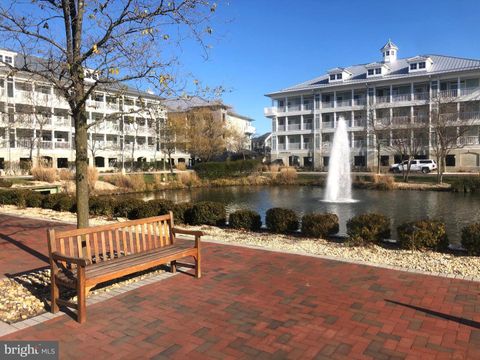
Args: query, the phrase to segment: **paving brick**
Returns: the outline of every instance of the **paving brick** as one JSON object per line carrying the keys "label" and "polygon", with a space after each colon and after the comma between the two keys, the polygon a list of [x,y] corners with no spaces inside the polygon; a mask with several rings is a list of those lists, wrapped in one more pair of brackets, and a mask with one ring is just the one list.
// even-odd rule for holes
{"label": "paving brick", "polygon": [[[52,319],[47,313],[40,324],[32,320],[19,331],[6,335],[1,339],[60,340],[61,358],[125,358],[190,359],[298,359],[353,359],[370,358],[379,359],[480,358],[479,301],[480,284],[476,282],[430,276],[331,260],[203,242],[204,275],[201,280],[186,275],[167,276],[161,281],[150,281],[143,287],[132,286],[113,292],[114,297],[88,306],[87,323],[80,325],[64,314]],[[42,255],[46,256],[45,222],[0,216],[0,268],[6,273],[29,270],[42,264]],[[21,256],[28,250],[28,256]]]}

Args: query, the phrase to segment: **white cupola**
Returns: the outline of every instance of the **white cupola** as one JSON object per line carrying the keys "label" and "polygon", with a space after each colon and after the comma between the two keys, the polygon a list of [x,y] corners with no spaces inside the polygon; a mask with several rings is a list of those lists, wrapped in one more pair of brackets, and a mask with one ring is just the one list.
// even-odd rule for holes
{"label": "white cupola", "polygon": [[379,50],[382,52],[383,57],[383,61],[386,63],[391,63],[395,62],[397,58],[398,48],[389,38],[388,42]]}

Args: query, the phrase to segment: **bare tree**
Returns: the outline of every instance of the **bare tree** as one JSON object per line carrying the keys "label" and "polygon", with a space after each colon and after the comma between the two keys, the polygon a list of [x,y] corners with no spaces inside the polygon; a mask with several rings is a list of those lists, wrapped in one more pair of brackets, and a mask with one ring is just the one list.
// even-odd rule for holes
{"label": "bare tree", "polygon": [[462,114],[457,114],[457,105],[454,94],[448,92],[444,93],[437,91],[432,98],[431,102],[432,106],[431,111],[431,132],[432,140],[431,142],[432,152],[436,159],[437,165],[437,182],[442,184],[446,165],[445,160],[452,150],[462,148],[465,144],[462,140],[469,129],[471,124],[468,120],[462,119]]}
{"label": "bare tree", "polygon": [[249,136],[245,134],[242,130],[236,127],[231,126],[228,130],[227,137],[227,148],[237,154],[241,154],[245,161],[245,155],[246,145],[250,140]]}
{"label": "bare tree", "polygon": [[366,136],[371,139],[376,156],[376,173],[380,175],[381,159],[381,155],[382,149],[388,149],[388,142],[385,135],[389,132],[390,126],[387,119],[379,118],[378,120],[376,117],[376,108],[374,103],[369,104],[367,103],[365,107],[366,117]]}
{"label": "bare tree", "polygon": [[181,112],[173,112],[168,114],[167,118],[160,121],[159,125],[160,137],[160,141],[162,152],[166,155],[168,159],[170,172],[173,173],[172,156],[178,149],[186,150],[187,146],[187,117],[185,113]]}
{"label": "bare tree", "polygon": [[77,227],[88,227],[88,199],[89,195],[87,175],[88,165],[88,151],[86,102],[92,92],[99,87],[110,88],[114,86],[121,88],[124,81],[132,83],[143,79],[153,83],[163,90],[170,87],[172,68],[178,60],[174,57],[165,57],[175,51],[165,51],[170,44],[175,48],[191,33],[206,51],[202,35],[212,33],[207,21],[217,6],[206,0],[173,0],[167,1],[129,0],[93,0],[87,2],[83,0],[38,0],[29,2],[14,0],[0,4],[0,37],[5,44],[19,52],[14,66],[8,64],[12,75],[19,71],[52,84],[68,103],[75,126],[77,221]]}
{"label": "bare tree", "polygon": [[192,109],[186,112],[187,126],[187,140],[188,138],[187,148],[193,159],[199,158],[203,161],[208,161],[221,154],[226,150],[227,145],[226,141],[229,133],[225,123],[219,114],[208,108],[202,108],[200,109]]}

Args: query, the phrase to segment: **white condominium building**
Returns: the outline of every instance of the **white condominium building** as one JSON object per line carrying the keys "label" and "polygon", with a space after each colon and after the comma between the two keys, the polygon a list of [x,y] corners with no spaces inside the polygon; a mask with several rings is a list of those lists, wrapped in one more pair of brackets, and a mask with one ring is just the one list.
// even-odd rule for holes
{"label": "white condominium building", "polygon": [[[9,65],[21,68],[22,57],[13,52],[0,49],[0,169],[20,167],[36,160],[37,156],[57,168],[66,168],[75,161],[74,129],[68,103],[52,85],[40,80],[35,80],[31,75],[19,71],[11,74]],[[132,88],[117,86],[116,90],[98,87],[90,96],[87,103],[88,122],[93,125],[89,130],[89,141],[88,148],[89,162],[102,169],[107,169],[134,161],[139,162],[167,160],[166,155],[162,153],[159,132],[161,122],[167,118],[166,108],[162,103],[163,99],[148,92],[139,91]],[[172,162],[188,162],[190,155],[177,151],[172,157]]]}
{"label": "white condominium building", "polygon": [[[272,120],[271,160],[282,159],[287,165],[310,166],[320,169],[327,167],[334,133],[338,120],[342,118],[347,122],[351,151],[352,165],[358,168],[372,168],[377,165],[377,150],[375,136],[381,137],[380,160],[382,167],[400,161],[400,155],[395,148],[397,132],[408,128],[412,141],[416,138],[420,145],[416,154],[411,154],[418,158],[433,158],[432,107],[441,106],[440,115],[446,117],[451,131],[463,130],[457,140],[458,145],[446,158],[447,169],[479,170],[480,162],[480,60],[475,60],[449,56],[428,54],[398,59],[399,48],[389,40],[380,50],[381,60],[373,63],[334,68],[317,78],[265,95],[272,99],[272,106],[264,109],[264,114]],[[382,126],[382,132],[377,131],[377,125]]]}

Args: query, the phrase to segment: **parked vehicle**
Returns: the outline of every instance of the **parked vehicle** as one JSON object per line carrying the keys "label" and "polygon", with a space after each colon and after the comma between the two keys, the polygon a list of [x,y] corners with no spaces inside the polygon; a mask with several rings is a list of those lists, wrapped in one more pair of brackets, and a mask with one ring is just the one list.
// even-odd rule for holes
{"label": "parked vehicle", "polygon": [[[415,159],[410,161],[410,171],[415,172],[429,173],[430,172],[437,169],[437,165],[435,161],[430,159]],[[389,171],[395,173],[399,173],[407,170],[408,164],[408,160],[405,160],[401,163],[394,164],[390,167]]]}

